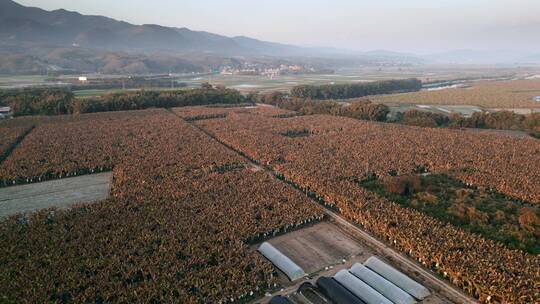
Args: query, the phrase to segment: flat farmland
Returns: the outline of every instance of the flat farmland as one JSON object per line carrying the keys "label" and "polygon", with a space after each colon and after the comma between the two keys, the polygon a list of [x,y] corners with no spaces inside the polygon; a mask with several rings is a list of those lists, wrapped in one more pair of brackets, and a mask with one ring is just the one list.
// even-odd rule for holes
{"label": "flat farmland", "polygon": [[334,74],[321,74],[281,75],[272,77],[257,75],[223,75],[215,74],[201,77],[185,78],[178,80],[194,87],[204,82],[222,85],[242,91],[247,92],[253,91],[264,92],[280,91],[287,92],[294,86],[302,84],[316,85],[329,84],[341,84],[359,82],[396,79],[417,78],[423,81],[441,81],[457,79],[482,79],[488,75],[492,78],[525,77],[529,75],[538,73],[538,68],[505,68],[486,66],[450,66],[442,65],[428,66],[392,67],[373,67],[343,68],[337,69]]}
{"label": "flat farmland", "polygon": [[268,172],[256,170],[241,157],[213,140],[169,111],[161,110],[148,110],[100,115],[83,115],[40,125],[26,136],[0,166],[5,181],[3,191],[19,192],[12,183],[51,188],[39,182],[48,179],[55,183],[71,180],[70,176],[92,173],[104,167],[112,170],[113,177],[109,198],[92,204],[78,205],[68,209],[47,210],[23,215],[13,215],[0,222],[0,239],[3,245],[0,249],[0,289],[4,300],[18,302],[60,302],[67,298],[75,302],[180,302],[184,303],[227,302],[253,297],[270,288],[276,281],[273,266],[249,249],[250,244],[323,219],[323,210],[299,192],[277,180]]}
{"label": "flat farmland", "polygon": [[[431,129],[372,123],[330,116],[307,116],[284,118],[238,114],[194,122],[199,126],[227,145],[266,166],[284,179],[316,197],[326,205],[336,209],[344,217],[435,271],[481,301],[493,300],[514,302],[538,300],[540,261],[536,255],[516,248],[511,241],[506,243],[496,240],[496,229],[507,229],[497,224],[499,220],[517,223],[519,215],[518,233],[532,241],[530,249],[538,248],[538,230],[532,228],[539,217],[540,185],[538,181],[540,146],[537,140],[515,138],[503,135],[466,133],[456,130]],[[404,192],[411,191],[411,200],[408,206],[377,193],[363,183],[372,180],[389,181],[389,190],[392,183],[392,176],[405,180]],[[430,186],[428,178],[424,182],[420,174],[425,172],[449,175],[456,192],[435,195],[434,187],[443,187],[436,183]],[[482,201],[486,194],[494,192],[501,201],[499,209],[488,211]],[[481,235],[476,229],[487,223],[490,228]],[[416,181],[431,190],[414,190]],[[451,207],[443,207],[442,199],[447,196]],[[306,136],[287,136],[301,131]],[[455,216],[460,224],[450,224]],[[528,265],[518,269],[514,265]]]}
{"label": "flat farmland", "polygon": [[397,103],[410,104],[433,105],[468,105],[479,106],[485,108],[492,108],[515,109],[515,108],[534,109],[540,108],[540,102],[533,101],[533,97],[540,96],[540,80],[512,80],[506,81],[472,82],[470,87],[452,88],[429,91],[424,90],[419,92],[369,97],[367,97],[375,102],[395,104]]}
{"label": "flat farmland", "polygon": [[269,240],[272,245],[279,250],[308,273],[314,273],[322,270],[326,267],[341,263],[343,259],[348,260],[351,256],[355,256],[365,254],[366,250],[358,241],[343,232],[334,224],[327,222],[316,224],[316,225],[292,232]]}
{"label": "flat farmland", "polygon": [[[19,184],[40,185],[44,180],[61,181],[106,170],[112,172],[110,197],[95,203],[10,217],[0,222],[0,285],[5,299],[14,301],[51,302],[167,302],[202,303],[249,302],[281,287],[275,267],[252,249],[259,242],[284,240],[282,249],[298,259],[305,259],[305,267],[315,272],[345,256],[362,256],[364,246],[323,227],[315,231],[305,227],[331,218],[355,229],[387,256],[434,282],[440,282],[431,271],[446,279],[443,285],[449,284],[484,302],[538,302],[540,259],[533,252],[540,199],[539,141],[504,136],[366,122],[324,115],[292,116],[290,112],[266,106],[246,107],[194,107],[67,116],[49,120],[41,119],[0,164],[0,175],[3,189],[16,192]],[[489,237],[500,228],[514,243]],[[432,178],[421,178],[422,174],[437,177],[452,187],[449,193]],[[406,194],[407,201],[394,200],[394,192]],[[15,125],[27,122],[14,120]]]}
{"label": "flat farmland", "polygon": [[108,197],[112,174],[110,173],[102,173],[98,174],[94,174],[33,184],[0,188],[0,218],[1,218],[24,212],[30,212],[42,209],[55,208],[67,208],[75,204],[84,203],[91,203],[104,200]]}

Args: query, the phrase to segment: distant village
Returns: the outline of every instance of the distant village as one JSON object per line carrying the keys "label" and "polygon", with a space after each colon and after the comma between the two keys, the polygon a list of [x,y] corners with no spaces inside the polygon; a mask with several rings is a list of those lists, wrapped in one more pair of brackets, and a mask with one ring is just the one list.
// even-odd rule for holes
{"label": "distant village", "polygon": [[271,78],[282,75],[314,74],[333,74],[335,70],[327,69],[317,69],[313,67],[304,66],[296,64],[281,64],[278,66],[268,66],[267,64],[255,63],[244,63],[241,67],[229,66],[223,66],[220,71],[220,75],[253,75],[270,77]]}

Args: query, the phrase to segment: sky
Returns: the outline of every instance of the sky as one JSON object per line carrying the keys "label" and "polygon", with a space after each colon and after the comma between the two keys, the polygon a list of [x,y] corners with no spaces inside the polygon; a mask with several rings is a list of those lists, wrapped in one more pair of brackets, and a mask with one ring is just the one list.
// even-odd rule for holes
{"label": "sky", "polygon": [[496,50],[516,50],[540,52],[540,0],[182,0],[15,0],[22,5],[39,7],[49,10],[61,8],[87,14],[103,15],[137,24],[156,24],[207,31],[228,36],[242,35],[263,40],[307,46],[323,46],[365,51],[379,49],[418,53],[429,53],[457,49]]}

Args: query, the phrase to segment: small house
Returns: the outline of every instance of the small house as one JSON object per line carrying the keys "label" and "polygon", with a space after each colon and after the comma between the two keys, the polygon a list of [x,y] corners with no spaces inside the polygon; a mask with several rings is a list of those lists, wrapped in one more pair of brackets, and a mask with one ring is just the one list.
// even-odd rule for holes
{"label": "small house", "polygon": [[0,119],[8,119],[12,117],[12,112],[10,107],[0,107]]}

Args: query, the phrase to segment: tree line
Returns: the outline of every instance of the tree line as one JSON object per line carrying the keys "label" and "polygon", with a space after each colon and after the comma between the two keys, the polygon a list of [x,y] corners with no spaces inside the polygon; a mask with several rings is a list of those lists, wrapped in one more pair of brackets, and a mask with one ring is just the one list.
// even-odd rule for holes
{"label": "tree line", "polygon": [[301,85],[293,87],[291,91],[291,96],[299,98],[324,99],[339,99],[356,98],[371,95],[386,94],[400,92],[411,92],[418,91],[422,88],[422,84],[420,80],[411,78],[412,79],[378,81],[363,83],[335,84],[327,84],[318,86],[314,85]]}
{"label": "tree line", "polygon": [[511,111],[481,112],[475,112],[469,118],[456,113],[452,113],[448,115],[418,110],[409,110],[402,113],[400,112],[393,118],[393,122],[424,127],[438,127],[461,128],[495,129],[500,130],[515,130],[526,131],[532,136],[540,138],[540,113],[534,113],[526,115],[515,113]]}
{"label": "tree line", "polygon": [[322,114],[348,117],[357,119],[401,124],[425,127],[470,128],[526,131],[532,136],[540,138],[540,112],[527,115],[519,114],[510,111],[480,112],[473,113],[469,118],[456,113],[452,113],[448,115],[413,109],[402,112],[391,113],[390,109],[387,105],[364,100],[349,102],[341,102],[334,100],[315,100],[308,98],[289,97],[285,94],[280,92],[273,92],[268,94],[261,95],[256,98],[257,102],[269,104],[304,115]]}
{"label": "tree line", "polygon": [[230,89],[213,87],[208,84],[200,88],[187,90],[165,91],[141,91],[106,94],[97,98],[76,98],[72,92],[66,89],[34,89],[0,92],[0,105],[11,106],[14,116],[39,115],[53,115],[76,114],[112,111],[137,110],[151,108],[162,108],[217,104],[236,104],[245,102],[246,98],[237,91]]}

